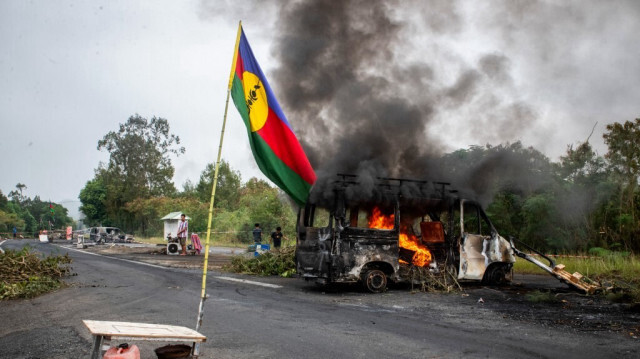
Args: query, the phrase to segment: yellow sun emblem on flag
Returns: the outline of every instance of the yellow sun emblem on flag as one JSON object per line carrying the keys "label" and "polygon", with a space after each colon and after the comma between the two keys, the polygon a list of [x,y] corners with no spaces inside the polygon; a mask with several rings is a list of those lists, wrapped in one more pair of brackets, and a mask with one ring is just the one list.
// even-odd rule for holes
{"label": "yellow sun emblem on flag", "polygon": [[269,109],[266,92],[264,86],[259,78],[251,72],[245,71],[243,74],[243,83],[244,91],[250,122],[251,131],[255,132],[261,129],[266,122]]}

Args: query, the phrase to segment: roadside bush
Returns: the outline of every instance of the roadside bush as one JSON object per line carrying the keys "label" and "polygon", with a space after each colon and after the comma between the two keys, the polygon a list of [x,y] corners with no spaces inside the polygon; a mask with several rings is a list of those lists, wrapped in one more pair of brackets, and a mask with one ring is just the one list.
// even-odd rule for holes
{"label": "roadside bush", "polygon": [[0,252],[0,300],[23,298],[32,298],[59,288],[63,285],[61,278],[71,273],[71,258],[66,254],[63,256],[49,256],[42,258],[30,251],[28,246],[19,251],[8,250],[2,254]]}
{"label": "roadside bush", "polygon": [[273,275],[278,275],[284,277],[291,277],[296,273],[294,256],[295,254],[295,247],[286,247],[277,252],[267,252],[257,257],[249,258],[242,256],[236,256],[232,258],[231,263],[223,268],[231,272],[266,276]]}

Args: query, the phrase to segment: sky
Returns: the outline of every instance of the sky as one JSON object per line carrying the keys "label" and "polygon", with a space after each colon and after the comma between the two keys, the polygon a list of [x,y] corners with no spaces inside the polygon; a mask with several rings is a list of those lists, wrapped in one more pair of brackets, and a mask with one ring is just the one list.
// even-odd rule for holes
{"label": "sky", "polygon": [[[176,171],[173,181],[179,190],[187,179],[196,182],[207,163],[215,161],[225,106],[226,93],[238,22],[242,19],[244,31],[276,95],[293,81],[305,82],[304,70],[297,78],[282,77],[284,63],[288,66],[285,42],[297,11],[317,11],[311,15],[321,17],[322,8],[305,9],[303,2],[211,1],[118,1],[8,0],[0,2],[0,150],[3,154],[0,188],[5,195],[19,183],[26,184],[25,195],[64,204],[77,219],[78,194],[100,163],[108,160],[108,153],[97,151],[97,141],[133,115],[165,117],[187,151],[173,161]],[[420,86],[424,86],[434,110],[425,129],[429,138],[437,138],[440,152],[471,146],[519,141],[538,149],[555,161],[571,145],[585,140],[593,130],[590,141],[601,155],[607,151],[601,137],[609,123],[627,121],[639,117],[640,81],[640,3],[636,1],[392,1],[383,6],[384,16],[400,26],[396,36],[380,52],[390,51],[393,61],[357,68],[387,79],[387,89],[408,98],[423,96]],[[243,122],[230,102],[222,156],[247,179],[262,176],[253,159]],[[318,147],[324,139],[311,139],[308,111],[330,111],[338,100],[331,98],[315,108],[312,103],[293,104],[287,94],[278,101],[304,145]],[[393,85],[394,70],[417,68],[424,72],[404,78],[415,82],[410,88]],[[315,63],[309,59],[296,58],[302,69]],[[364,26],[367,14],[363,12],[353,26]],[[367,32],[383,31],[374,27]]]}

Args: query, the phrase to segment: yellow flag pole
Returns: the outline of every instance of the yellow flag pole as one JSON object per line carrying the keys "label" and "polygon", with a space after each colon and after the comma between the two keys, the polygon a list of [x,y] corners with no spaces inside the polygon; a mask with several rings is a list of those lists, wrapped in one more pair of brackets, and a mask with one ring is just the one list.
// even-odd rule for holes
{"label": "yellow flag pole", "polygon": [[[238,53],[239,43],[242,29],[240,21],[239,24],[234,52],[232,65],[226,100],[222,127],[218,151],[213,180],[208,217],[208,222],[205,246],[205,253],[203,269],[201,295],[196,326],[196,332],[201,328],[204,312],[204,303],[208,296],[206,293],[206,282],[208,266],[208,261],[210,245],[210,239],[212,223],[212,216],[219,171],[220,165],[224,134],[225,130],[227,117],[229,100],[234,76]],[[199,342],[194,345],[193,354],[196,358],[199,354]]]}

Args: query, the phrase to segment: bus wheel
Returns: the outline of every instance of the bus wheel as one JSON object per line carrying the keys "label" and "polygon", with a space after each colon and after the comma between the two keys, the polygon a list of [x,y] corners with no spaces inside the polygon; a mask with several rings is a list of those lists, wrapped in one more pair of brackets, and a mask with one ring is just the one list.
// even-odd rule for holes
{"label": "bus wheel", "polygon": [[510,264],[500,263],[492,263],[487,269],[482,280],[483,284],[494,285],[503,285],[511,283],[511,270],[512,266]]}
{"label": "bus wheel", "polygon": [[372,269],[366,271],[363,276],[362,280],[364,285],[366,289],[373,293],[380,293],[385,291],[387,284],[387,280],[386,276],[384,272],[378,269]]}

